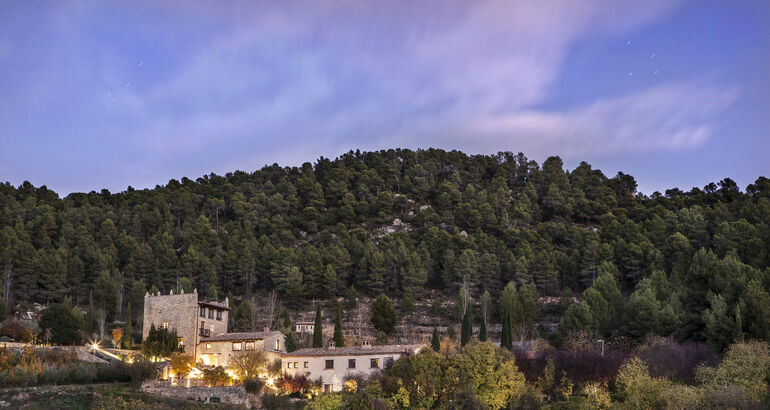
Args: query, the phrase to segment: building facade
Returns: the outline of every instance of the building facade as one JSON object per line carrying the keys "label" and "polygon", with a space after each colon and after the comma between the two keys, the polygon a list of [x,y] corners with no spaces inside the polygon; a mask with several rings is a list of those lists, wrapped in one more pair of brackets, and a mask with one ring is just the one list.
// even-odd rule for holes
{"label": "building facade", "polygon": [[397,360],[402,357],[418,353],[425,345],[414,345],[355,346],[347,347],[307,348],[281,354],[282,367],[283,373],[295,376],[304,376],[311,380],[321,380],[323,392],[342,391],[345,381],[351,378],[360,376],[367,377],[373,373],[389,367]]}
{"label": "building facade", "polygon": [[228,328],[229,302],[227,298],[222,302],[198,300],[197,289],[190,293],[184,293],[174,294],[172,290],[168,295],[146,293],[144,300],[144,316],[142,339],[146,339],[152,324],[157,328],[166,328],[177,332],[178,339],[185,352],[198,359],[198,349],[201,339],[214,335],[227,333]]}
{"label": "building facade", "polygon": [[230,366],[232,357],[252,351],[265,350],[269,359],[279,358],[281,353],[285,352],[284,340],[284,336],[282,332],[265,330],[261,332],[248,332],[228,333],[217,335],[202,339],[198,349],[197,362],[201,362],[205,365],[226,366]]}

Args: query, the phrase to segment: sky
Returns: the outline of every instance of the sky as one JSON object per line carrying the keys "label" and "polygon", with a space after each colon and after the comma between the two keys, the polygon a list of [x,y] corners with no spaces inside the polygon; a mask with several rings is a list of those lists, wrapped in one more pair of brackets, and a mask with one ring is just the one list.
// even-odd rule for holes
{"label": "sky", "polygon": [[7,1],[0,3],[0,181],[45,185],[60,193],[151,188],[174,179],[240,170],[251,172],[269,164],[296,165],[358,149],[365,151],[400,147],[457,149],[472,154],[491,154],[501,151],[521,152],[539,162],[558,154],[570,170],[585,160],[611,177],[619,171],[635,176],[640,191],[648,194],[674,187],[689,189],[730,177],[743,188],[760,176],[770,176],[770,2],[745,0],[416,1],[150,1]]}

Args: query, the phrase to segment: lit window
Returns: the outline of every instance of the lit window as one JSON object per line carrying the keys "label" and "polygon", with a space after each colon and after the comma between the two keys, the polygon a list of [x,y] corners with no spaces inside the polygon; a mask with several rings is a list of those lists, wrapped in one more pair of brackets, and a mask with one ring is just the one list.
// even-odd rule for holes
{"label": "lit window", "polygon": [[216,320],[217,320],[221,321],[222,319],[222,312],[221,310],[217,310],[216,313]]}
{"label": "lit window", "polygon": [[275,348],[276,350],[280,350],[280,341],[278,338],[275,342]]}
{"label": "lit window", "polygon": [[161,328],[166,329],[168,329],[168,325],[169,326],[168,322],[164,322],[161,324]]}
{"label": "lit window", "polygon": [[235,351],[241,351],[242,349],[242,343],[240,342],[233,342],[232,350]]}
{"label": "lit window", "polygon": [[349,359],[348,362],[348,368],[350,369],[354,369],[356,366],[356,359]]}
{"label": "lit window", "polygon": [[294,363],[290,362],[287,362],[287,368],[292,368],[292,364]]}
{"label": "lit window", "polygon": [[370,361],[370,367],[373,368],[378,368],[380,367],[380,363],[379,358],[372,358]]}
{"label": "lit window", "polygon": [[184,342],[183,337],[178,337],[177,339],[179,347],[180,346],[184,346]]}
{"label": "lit window", "polygon": [[309,363],[310,362],[306,361],[304,363],[304,368],[308,368],[309,367]]}
{"label": "lit window", "polygon": [[299,362],[294,362],[294,368],[299,368]]}
{"label": "lit window", "polygon": [[245,350],[255,350],[255,342],[246,342],[245,345]]}
{"label": "lit window", "polygon": [[330,360],[325,360],[325,369],[333,369],[334,367],[334,360],[332,359]]}
{"label": "lit window", "polygon": [[332,392],[332,384],[324,384],[324,392],[328,393],[331,392]]}
{"label": "lit window", "polygon": [[206,349],[209,350],[210,350],[212,346],[210,345],[212,344],[208,343],[206,345]]}

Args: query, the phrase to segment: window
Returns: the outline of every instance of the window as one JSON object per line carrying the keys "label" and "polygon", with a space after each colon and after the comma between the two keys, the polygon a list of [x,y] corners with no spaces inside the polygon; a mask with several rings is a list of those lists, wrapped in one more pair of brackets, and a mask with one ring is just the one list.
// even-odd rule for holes
{"label": "window", "polygon": [[222,312],[221,310],[217,310],[216,313],[216,320],[217,320],[221,321],[222,319]]}
{"label": "window", "polygon": [[212,346],[211,343],[206,343],[206,349],[209,350],[210,350]]}
{"label": "window", "polygon": [[179,346],[182,347],[184,346],[184,342],[183,337],[178,337],[177,340]]}
{"label": "window", "polygon": [[349,359],[348,362],[348,368],[351,369],[355,369],[356,365],[356,359]]}
{"label": "window", "polygon": [[370,359],[370,367],[373,368],[379,368],[380,366],[380,359],[378,358],[374,358]]}
{"label": "window", "polygon": [[205,317],[205,307],[200,307],[200,311],[199,316],[201,317]]}
{"label": "window", "polygon": [[214,326],[215,325],[211,324],[209,326],[209,331],[212,332],[214,331]]}
{"label": "window", "polygon": [[293,363],[291,362],[287,362],[287,368],[292,368]]}
{"label": "window", "polygon": [[385,358],[385,367],[386,369],[392,367],[394,363],[394,359],[392,356],[390,357]]}
{"label": "window", "polygon": [[308,368],[309,367],[309,363],[310,362],[306,361],[304,363],[304,368]]}
{"label": "window", "polygon": [[299,368],[299,362],[294,362],[294,368]]}
{"label": "window", "polygon": [[275,350],[280,350],[280,339],[277,339],[275,342]]}
{"label": "window", "polygon": [[332,359],[330,360],[325,360],[325,369],[333,369],[334,367],[334,360]]}
{"label": "window", "polygon": [[214,317],[214,313],[213,309],[209,308],[208,311],[208,317],[209,319],[213,319]]}
{"label": "window", "polygon": [[161,328],[166,329],[168,329],[168,325],[169,326],[168,322],[162,322],[161,324]]}
{"label": "window", "polygon": [[332,392],[333,385],[331,384],[324,384],[324,391],[325,393],[329,393]]}
{"label": "window", "polygon": [[242,349],[242,343],[240,342],[233,342],[232,350],[235,351],[241,351]]}
{"label": "window", "polygon": [[255,350],[255,342],[246,342],[245,345],[245,350]]}

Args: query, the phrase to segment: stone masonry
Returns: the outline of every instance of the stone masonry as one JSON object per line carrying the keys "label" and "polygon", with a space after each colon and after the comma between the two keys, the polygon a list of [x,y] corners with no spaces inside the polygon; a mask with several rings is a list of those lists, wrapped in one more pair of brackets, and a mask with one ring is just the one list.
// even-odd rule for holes
{"label": "stone masonry", "polygon": [[186,353],[191,354],[195,357],[200,339],[213,335],[227,333],[229,303],[227,299],[223,303],[199,301],[197,290],[192,293],[186,293],[175,294],[171,292],[167,295],[158,294],[154,295],[146,293],[144,303],[143,340],[148,336],[150,328],[153,323],[157,329],[166,326],[170,330],[175,330]]}

